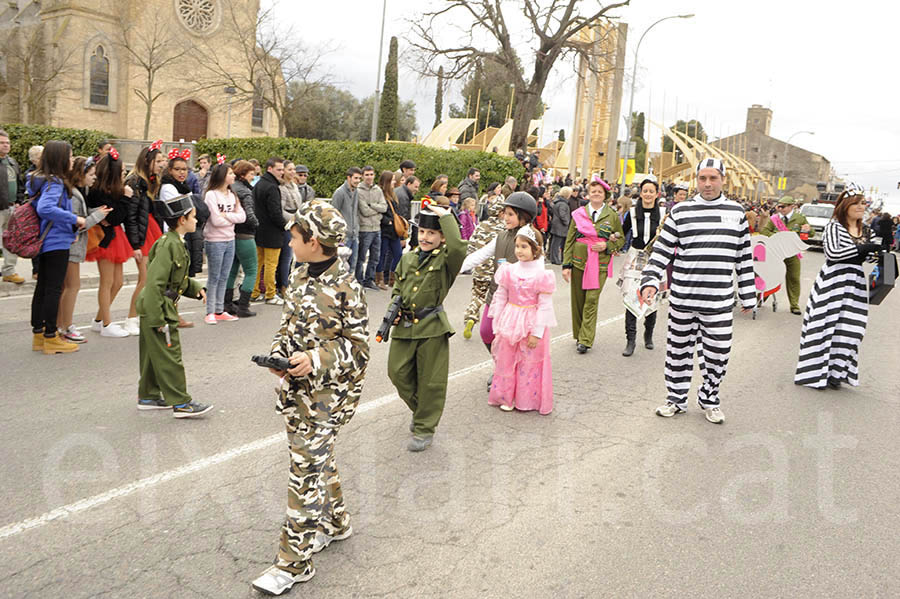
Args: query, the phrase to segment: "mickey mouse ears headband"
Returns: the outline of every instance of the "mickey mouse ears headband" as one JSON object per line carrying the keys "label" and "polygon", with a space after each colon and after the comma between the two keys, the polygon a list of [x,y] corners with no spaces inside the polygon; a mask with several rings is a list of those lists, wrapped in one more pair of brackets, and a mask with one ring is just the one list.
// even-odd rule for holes
{"label": "mickey mouse ears headband", "polygon": [[111,146],[109,151],[108,154],[109,155],[111,160],[115,161],[119,159],[119,153],[115,148]]}
{"label": "mickey mouse ears headband", "polygon": [[176,148],[172,148],[168,154],[168,158],[171,160],[178,158],[188,161],[191,155],[191,150],[188,148],[183,149],[185,150],[180,151]]}
{"label": "mickey mouse ears headband", "polygon": [[226,160],[227,156],[226,155],[217,153],[216,156],[217,164],[224,164]]}

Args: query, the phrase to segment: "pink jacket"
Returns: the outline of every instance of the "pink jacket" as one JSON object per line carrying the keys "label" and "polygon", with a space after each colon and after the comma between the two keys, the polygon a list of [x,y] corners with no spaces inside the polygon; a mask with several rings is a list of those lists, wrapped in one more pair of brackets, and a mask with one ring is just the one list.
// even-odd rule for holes
{"label": "pink jacket", "polygon": [[229,188],[224,192],[209,189],[203,198],[210,211],[210,216],[205,225],[203,231],[205,240],[212,242],[227,242],[235,239],[234,225],[246,221],[246,213],[233,192]]}

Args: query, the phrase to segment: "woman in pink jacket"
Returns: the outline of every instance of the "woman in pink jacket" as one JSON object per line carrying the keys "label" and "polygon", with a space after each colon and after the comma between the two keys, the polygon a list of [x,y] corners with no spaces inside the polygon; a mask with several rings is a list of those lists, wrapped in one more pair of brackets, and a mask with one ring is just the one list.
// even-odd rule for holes
{"label": "woman in pink jacket", "polygon": [[224,312],[224,298],[227,279],[233,262],[235,249],[235,234],[234,225],[245,222],[246,214],[231,187],[236,178],[229,164],[222,163],[212,169],[204,200],[210,211],[210,216],[204,227],[205,249],[207,256],[208,273],[207,290],[207,315],[203,321],[207,324],[213,325],[220,321],[232,321],[239,320],[237,316]]}

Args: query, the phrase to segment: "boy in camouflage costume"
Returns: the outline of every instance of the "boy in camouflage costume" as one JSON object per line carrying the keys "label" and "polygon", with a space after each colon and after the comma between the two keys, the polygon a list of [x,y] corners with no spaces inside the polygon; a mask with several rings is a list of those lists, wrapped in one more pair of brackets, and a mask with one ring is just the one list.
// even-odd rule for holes
{"label": "boy in camouflage costume", "polygon": [[[473,273],[472,298],[464,314],[464,338],[471,338],[472,330],[480,319],[483,309],[496,269],[496,261],[492,258],[476,266]],[[486,245],[500,233],[506,230],[505,222],[500,218],[504,207],[504,198],[500,196],[488,205],[488,212],[489,218],[479,224],[469,241],[467,255]]]}
{"label": "boy in camouflage costume", "polygon": [[346,224],[340,213],[327,202],[312,201],[303,204],[287,225],[292,235],[290,246],[299,265],[292,274],[279,329],[273,340],[271,355],[289,359],[293,367],[286,372],[272,371],[281,378],[276,409],[285,419],[291,457],[287,517],[282,529],[279,551],[274,564],[252,583],[257,590],[276,595],[287,591],[294,583],[309,580],[316,573],[310,557],[333,541],[347,538],[352,532],[342,495],[340,481],[333,454],[336,434],[352,417],[357,407],[369,358],[367,305],[362,287],[337,256],[337,247],[345,237]]}

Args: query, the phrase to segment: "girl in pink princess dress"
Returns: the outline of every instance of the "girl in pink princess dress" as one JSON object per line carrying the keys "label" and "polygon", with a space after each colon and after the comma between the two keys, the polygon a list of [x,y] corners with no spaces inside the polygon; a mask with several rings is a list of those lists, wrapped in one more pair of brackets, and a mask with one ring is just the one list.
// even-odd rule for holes
{"label": "girl in pink princess dress", "polygon": [[550,413],[553,406],[552,375],[549,328],[556,325],[551,295],[555,289],[555,274],[545,269],[542,253],[543,241],[540,233],[530,226],[523,226],[515,237],[515,253],[518,263],[502,265],[494,275],[498,286],[488,313],[493,320],[493,331],[496,336],[491,350],[495,365],[494,374],[488,402],[506,411],[517,409],[523,411],[537,410],[542,414]]}

